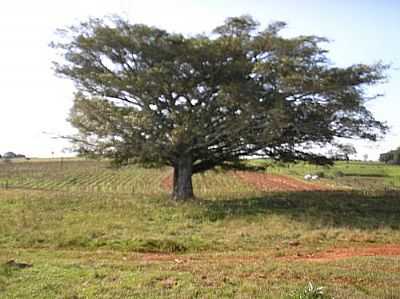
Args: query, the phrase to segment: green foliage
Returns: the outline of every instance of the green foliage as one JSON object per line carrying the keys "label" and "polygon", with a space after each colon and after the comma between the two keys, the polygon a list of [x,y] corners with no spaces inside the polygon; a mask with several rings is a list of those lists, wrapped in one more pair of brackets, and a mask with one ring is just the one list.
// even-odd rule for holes
{"label": "green foliage", "polygon": [[180,243],[173,240],[164,240],[152,239],[150,240],[142,241],[136,250],[136,251],[141,252],[149,252],[176,253],[174,252],[181,253],[187,251],[187,247],[185,245],[181,244]]}
{"label": "green foliage", "polygon": [[296,293],[288,298],[292,299],[334,299],[324,293],[324,288],[312,284],[312,282],[309,282],[307,286],[306,286],[301,290]]}
{"label": "green foliage", "polygon": [[336,147],[338,147],[338,149],[333,158],[336,160],[345,160],[349,161],[350,160],[350,156],[356,154],[357,152],[354,146],[350,144],[340,144]]}
{"label": "green foliage", "polygon": [[386,153],[382,153],[379,158],[380,161],[383,162],[390,164],[393,164],[400,165],[400,147],[395,150],[390,151]]}
{"label": "green foliage", "polygon": [[111,157],[118,162],[143,162],[178,167],[180,159],[189,158],[192,167],[186,167],[195,174],[229,161],[237,161],[239,157],[255,154],[266,155],[272,158],[289,161],[296,159],[312,161],[318,163],[328,163],[329,159],[314,154],[308,150],[310,144],[323,145],[334,142],[335,137],[359,137],[374,140],[387,128],[375,119],[365,106],[365,87],[379,83],[384,77],[385,65],[353,65],[345,68],[333,67],[322,45],[327,39],[315,36],[283,37],[279,34],[286,24],[278,22],[260,30],[258,22],[249,16],[229,18],[210,35],[184,36],[141,24],[132,24],[119,17],[107,20],[92,19],[62,31],[61,40],[52,44],[65,58],[55,64],[56,72],[74,81],[78,89],[70,118],[72,125],[79,129],[80,134],[72,138],[81,153]]}

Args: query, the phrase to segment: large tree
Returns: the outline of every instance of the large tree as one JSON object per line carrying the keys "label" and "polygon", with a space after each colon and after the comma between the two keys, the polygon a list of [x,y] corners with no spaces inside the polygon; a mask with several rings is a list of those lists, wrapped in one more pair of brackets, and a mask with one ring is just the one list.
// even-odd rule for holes
{"label": "large tree", "polygon": [[329,160],[309,148],[334,143],[337,137],[348,138],[356,137],[374,140],[387,128],[375,119],[365,106],[367,95],[365,87],[380,82],[384,77],[385,64],[372,65],[358,64],[343,68],[335,66],[327,59],[327,52],[321,45],[326,39],[315,36],[281,37],[280,32],[286,25],[280,21],[258,31],[259,24],[249,16],[229,18],[209,35],[187,36],[140,24],[132,24],[122,18],[92,19],[61,31],[61,39],[52,45],[61,52],[63,58],[54,64],[57,73],[73,80],[78,90],[70,118],[72,125],[79,129],[79,135],[72,137],[81,152],[110,157],[119,162],[155,163],[174,167],[173,197],[177,200],[193,197],[192,175],[228,162],[237,162],[240,158],[257,155],[289,161],[300,159],[327,164]]}

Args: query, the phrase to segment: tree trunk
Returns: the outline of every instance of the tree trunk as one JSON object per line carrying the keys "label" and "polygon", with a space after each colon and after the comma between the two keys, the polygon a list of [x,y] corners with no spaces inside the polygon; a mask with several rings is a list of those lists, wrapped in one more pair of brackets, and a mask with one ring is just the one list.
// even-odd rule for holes
{"label": "tree trunk", "polygon": [[185,200],[193,198],[192,175],[192,159],[190,155],[186,155],[181,157],[180,157],[177,164],[174,168],[173,194],[172,195],[173,199],[178,200]]}

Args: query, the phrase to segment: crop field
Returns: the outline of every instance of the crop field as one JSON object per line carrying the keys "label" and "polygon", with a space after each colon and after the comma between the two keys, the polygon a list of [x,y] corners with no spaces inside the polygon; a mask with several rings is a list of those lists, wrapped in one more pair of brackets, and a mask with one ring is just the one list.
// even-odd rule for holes
{"label": "crop field", "polygon": [[[109,162],[73,159],[37,160],[16,162],[0,162],[0,298],[279,298],[400,298],[400,167],[368,162],[340,162],[332,167],[318,167],[300,163],[291,165],[251,160],[249,164],[267,166],[265,171],[253,172],[211,171],[195,176],[193,182],[196,199],[186,202],[176,202],[169,199],[172,170],[168,168],[155,169],[129,166],[118,169],[111,167]],[[318,181],[307,182],[302,179],[308,173],[317,174],[321,177]]]}

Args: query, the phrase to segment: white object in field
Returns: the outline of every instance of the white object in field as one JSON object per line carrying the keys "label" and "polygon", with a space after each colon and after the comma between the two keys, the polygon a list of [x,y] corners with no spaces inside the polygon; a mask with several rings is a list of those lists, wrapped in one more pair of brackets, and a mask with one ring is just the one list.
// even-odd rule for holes
{"label": "white object in field", "polygon": [[312,175],[311,178],[313,180],[318,180],[319,178],[319,176],[317,175]]}
{"label": "white object in field", "polygon": [[304,177],[305,180],[311,180],[312,179],[312,175],[308,174],[307,173]]}

